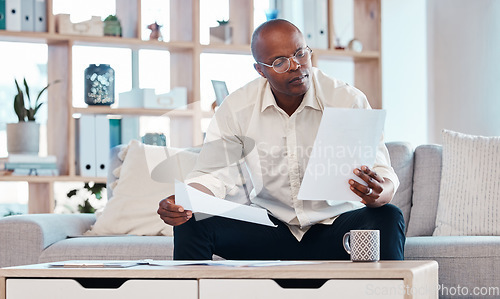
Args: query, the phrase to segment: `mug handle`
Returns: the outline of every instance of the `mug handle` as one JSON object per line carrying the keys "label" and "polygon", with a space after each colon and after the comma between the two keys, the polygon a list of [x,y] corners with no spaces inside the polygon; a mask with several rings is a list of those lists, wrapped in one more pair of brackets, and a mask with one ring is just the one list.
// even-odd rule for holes
{"label": "mug handle", "polygon": [[343,239],[343,244],[345,251],[349,254],[351,254],[351,249],[349,244],[350,240],[350,232],[348,232],[344,234]]}

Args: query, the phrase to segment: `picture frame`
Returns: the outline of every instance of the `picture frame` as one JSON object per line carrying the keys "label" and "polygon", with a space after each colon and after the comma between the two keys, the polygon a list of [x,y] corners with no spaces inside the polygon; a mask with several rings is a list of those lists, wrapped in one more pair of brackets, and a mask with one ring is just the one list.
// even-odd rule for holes
{"label": "picture frame", "polygon": [[229,94],[226,83],[225,81],[211,80],[214,90],[216,98],[216,105],[218,106],[222,105],[221,104],[227,95],[228,96]]}

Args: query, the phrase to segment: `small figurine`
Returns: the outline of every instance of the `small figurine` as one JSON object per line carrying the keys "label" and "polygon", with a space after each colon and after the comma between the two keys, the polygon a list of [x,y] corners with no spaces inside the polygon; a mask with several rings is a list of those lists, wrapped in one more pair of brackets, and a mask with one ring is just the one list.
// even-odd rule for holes
{"label": "small figurine", "polygon": [[152,30],[149,38],[151,40],[157,40],[162,41],[162,35],[160,29],[162,26],[160,25],[155,21],[156,22],[147,26],[148,29]]}

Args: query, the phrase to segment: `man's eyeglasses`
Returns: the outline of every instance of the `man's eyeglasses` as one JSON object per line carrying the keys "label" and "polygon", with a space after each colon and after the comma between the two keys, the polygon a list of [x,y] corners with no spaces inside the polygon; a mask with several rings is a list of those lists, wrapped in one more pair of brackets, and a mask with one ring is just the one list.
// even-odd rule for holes
{"label": "man's eyeglasses", "polygon": [[274,60],[274,62],[270,65],[257,61],[257,63],[263,65],[267,67],[272,67],[276,73],[284,73],[288,71],[291,67],[291,63],[290,59],[294,59],[298,64],[303,65],[309,63],[312,54],[312,50],[307,46],[306,48],[298,50],[292,57],[280,57]]}

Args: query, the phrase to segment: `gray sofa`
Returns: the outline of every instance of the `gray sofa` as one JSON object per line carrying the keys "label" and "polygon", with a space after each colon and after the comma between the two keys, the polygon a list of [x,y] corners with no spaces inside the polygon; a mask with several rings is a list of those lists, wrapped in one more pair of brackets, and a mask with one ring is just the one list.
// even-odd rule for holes
{"label": "gray sofa", "polygon": [[[400,179],[401,183],[393,201],[403,212],[407,226],[407,238],[404,258],[414,260],[436,260],[439,264],[439,280],[441,288],[448,288],[446,292],[442,291],[442,295],[451,294],[459,288],[468,288],[470,294],[475,287],[500,287],[500,236],[478,236],[442,237],[432,236],[435,225],[441,175],[441,147],[437,145],[422,145],[413,150],[407,143],[387,143],[392,163]],[[40,214],[34,215],[11,216],[0,220],[0,267],[45,262],[79,259],[172,259],[173,243],[172,237],[152,236],[105,236],[93,237],[81,236],[96,220],[94,215],[80,214],[67,215],[57,214]],[[112,150],[112,164],[116,166],[119,160],[115,157],[119,149]],[[107,183],[115,179],[110,175]]]}

